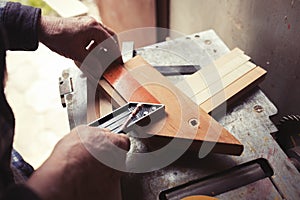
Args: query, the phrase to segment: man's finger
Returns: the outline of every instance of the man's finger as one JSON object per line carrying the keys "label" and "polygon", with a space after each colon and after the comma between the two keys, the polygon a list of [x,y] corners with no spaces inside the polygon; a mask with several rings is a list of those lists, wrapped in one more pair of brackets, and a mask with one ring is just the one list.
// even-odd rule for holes
{"label": "man's finger", "polygon": [[114,39],[119,46],[119,43],[117,35],[114,31],[107,27],[102,24],[101,25]]}
{"label": "man's finger", "polygon": [[119,147],[120,148],[126,151],[129,151],[130,147],[130,141],[128,137],[129,136],[123,135],[125,134],[120,134],[110,133],[112,143]]}

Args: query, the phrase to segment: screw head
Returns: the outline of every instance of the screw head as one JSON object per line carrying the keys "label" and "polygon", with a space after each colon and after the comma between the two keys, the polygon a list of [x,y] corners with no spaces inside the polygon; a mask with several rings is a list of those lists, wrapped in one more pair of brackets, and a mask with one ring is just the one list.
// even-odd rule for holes
{"label": "screw head", "polygon": [[259,105],[255,105],[254,108],[254,110],[258,113],[260,113],[264,111],[263,107]]}
{"label": "screw head", "polygon": [[207,45],[213,44],[212,43],[212,41],[210,40],[206,40],[203,42]]}
{"label": "screw head", "polygon": [[199,120],[194,118],[190,119],[189,122],[190,126],[195,127],[197,127],[199,124]]}
{"label": "screw head", "polygon": [[69,73],[68,70],[64,70],[62,73],[62,77],[65,79],[67,79],[69,77]]}
{"label": "screw head", "polygon": [[68,94],[67,96],[66,94],[66,100],[68,101],[72,101],[73,94],[72,96],[72,94]]}

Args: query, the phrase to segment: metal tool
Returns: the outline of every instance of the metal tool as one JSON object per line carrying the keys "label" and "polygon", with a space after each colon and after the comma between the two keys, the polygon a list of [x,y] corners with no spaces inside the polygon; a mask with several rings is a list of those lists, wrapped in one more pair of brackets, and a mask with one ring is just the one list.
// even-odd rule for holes
{"label": "metal tool", "polygon": [[72,79],[67,71],[63,71],[62,76],[63,77],[59,77],[59,89],[60,93],[61,101],[63,107],[66,107],[66,96],[74,91],[73,86]]}
{"label": "metal tool", "polygon": [[280,121],[280,125],[279,123],[278,128],[279,131],[274,134],[274,136],[278,143],[281,147],[286,153],[293,164],[295,165],[299,172],[300,172],[300,115],[286,115],[288,116],[284,116]]}
{"label": "metal tool", "polygon": [[165,105],[161,104],[140,103],[131,102],[121,107],[101,118],[94,121],[89,124],[89,126],[97,127],[106,128],[110,130],[115,133],[127,132],[134,129],[134,125],[144,126],[163,118],[165,115]]}
{"label": "metal tool", "polygon": [[134,117],[136,117],[136,116],[142,107],[143,105],[144,104],[141,103],[137,104],[137,105],[128,117],[124,123],[121,127],[120,129],[121,131],[127,128],[128,124],[131,122]]}
{"label": "metal tool", "polygon": [[152,66],[163,75],[166,76],[173,76],[186,75],[190,75],[196,72],[201,69],[200,65],[171,65],[167,66]]}
{"label": "metal tool", "polygon": [[[199,65],[169,65],[161,66],[153,65],[153,67],[163,75],[166,76],[171,76],[186,75],[190,75],[196,72],[201,69],[201,66]],[[126,62],[137,55],[136,51],[134,48],[134,42],[132,41],[126,41],[122,43],[122,56],[123,62]]]}
{"label": "metal tool", "polygon": [[216,174],[199,179],[191,181],[185,184],[174,187],[161,192],[159,196],[160,200],[175,200],[180,199],[184,197],[196,195],[202,195],[215,196],[223,193],[249,184],[265,178],[270,177],[274,174],[273,170],[270,165],[266,159],[260,158],[240,165]]}

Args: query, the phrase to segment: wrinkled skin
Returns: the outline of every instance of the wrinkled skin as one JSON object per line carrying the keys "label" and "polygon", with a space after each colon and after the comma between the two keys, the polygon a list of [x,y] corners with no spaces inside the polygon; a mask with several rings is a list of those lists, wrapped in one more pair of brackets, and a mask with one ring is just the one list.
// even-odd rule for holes
{"label": "wrinkled skin", "polygon": [[[78,199],[98,199],[102,197],[106,199],[119,199],[118,193],[116,190],[119,186],[119,181],[121,173],[104,165],[93,157],[86,148],[86,146],[91,146],[100,152],[111,152],[112,145],[115,145],[125,150],[129,150],[130,144],[127,136],[114,134],[107,130],[93,127],[83,126],[79,126],[71,131],[71,132],[59,141],[48,160],[34,173],[27,183],[42,199],[70,199],[74,200]],[[117,157],[125,163],[125,157],[121,158]]]}
{"label": "wrinkled skin", "polygon": [[[111,30],[95,20],[94,18],[86,16],[81,17],[71,18],[47,17],[42,17],[40,21],[39,40],[52,50],[65,57],[73,59],[74,61],[83,62],[86,57],[92,49],[106,40],[109,46],[105,47],[116,57],[120,57],[120,52],[117,39],[115,33]],[[89,49],[85,49],[93,39],[94,43]]]}

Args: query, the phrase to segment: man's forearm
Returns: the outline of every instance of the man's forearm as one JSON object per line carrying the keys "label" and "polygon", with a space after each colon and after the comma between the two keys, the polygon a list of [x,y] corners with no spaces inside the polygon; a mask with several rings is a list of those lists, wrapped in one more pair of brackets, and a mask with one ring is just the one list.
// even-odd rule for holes
{"label": "man's forearm", "polygon": [[1,7],[0,18],[0,22],[3,26],[5,30],[6,36],[7,50],[33,50],[37,49],[38,45],[38,29],[39,21],[41,17],[41,9],[22,5],[19,3],[8,2],[4,5],[2,0],[3,7]]}
{"label": "man's forearm", "polygon": [[28,186],[24,185],[12,185],[12,186],[8,188],[0,198],[0,200],[17,200],[15,199],[22,200],[29,200],[27,199],[34,200],[40,200],[40,199]]}

